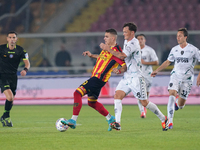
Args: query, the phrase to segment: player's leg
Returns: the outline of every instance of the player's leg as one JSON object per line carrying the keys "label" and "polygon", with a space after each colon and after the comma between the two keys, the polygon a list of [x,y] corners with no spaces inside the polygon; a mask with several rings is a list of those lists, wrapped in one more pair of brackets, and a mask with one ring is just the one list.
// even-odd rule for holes
{"label": "player's leg", "polygon": [[141,104],[148,109],[154,113],[161,121],[162,127],[163,127],[163,131],[166,131],[168,128],[168,121],[167,117],[163,114],[157,106],[157,105],[147,100],[140,100]]}
{"label": "player's leg", "polygon": [[77,88],[74,93],[74,101],[73,110],[73,114],[71,118],[72,119],[70,119],[66,121],[62,120],[64,121],[60,121],[64,124],[67,125],[73,129],[77,128],[76,127],[76,122],[79,114],[82,107],[82,98],[86,93],[86,91],[84,87],[81,86]]}
{"label": "player's leg", "polygon": [[[144,107],[141,103],[139,99],[137,99],[138,105],[140,112],[140,117],[142,118],[146,118],[146,115],[147,111],[146,107]],[[146,84],[147,98],[148,100],[149,96],[149,92],[151,88],[152,78],[153,77],[145,77],[144,80]]]}
{"label": "player's leg", "polygon": [[1,121],[4,127],[5,126],[12,127],[13,125],[10,119],[10,111],[13,105],[14,96],[11,90],[12,89],[5,89],[3,93],[5,94],[6,98],[5,105],[5,109],[3,115],[1,117]]}
{"label": "player's leg", "polygon": [[[97,111],[106,118],[107,121],[109,125],[114,122],[115,122],[115,117],[111,115],[108,111],[103,105],[102,103],[98,102],[96,98],[92,96],[91,96],[89,97],[88,98],[88,105]],[[111,131],[110,126],[109,127],[108,131]]]}
{"label": "player's leg", "polygon": [[[146,114],[147,110],[146,107],[144,107],[141,103],[139,99],[137,99],[138,105],[140,112],[140,117],[142,118],[146,118]],[[148,91],[147,94],[147,98],[149,94],[149,93]]]}
{"label": "player's leg", "polygon": [[126,79],[122,79],[122,81],[121,79],[116,88],[116,89],[114,97],[114,104],[115,116],[116,122],[110,126],[113,126],[111,127],[117,130],[121,130],[121,124],[120,126],[121,121],[122,107],[122,100],[129,92],[130,94],[131,89],[128,87],[126,83],[127,83],[127,80]]}
{"label": "player's leg", "polygon": [[192,81],[189,80],[188,82],[183,82],[180,87],[179,93],[179,97],[176,101],[175,106],[175,110],[182,109],[184,108],[185,104],[186,101],[191,90],[192,85]]}
{"label": "player's leg", "polygon": [[173,119],[174,115],[175,107],[174,107],[177,94],[177,91],[175,90],[169,90],[169,96],[170,94],[168,103],[167,108],[169,123],[169,129],[172,129],[173,127]]}

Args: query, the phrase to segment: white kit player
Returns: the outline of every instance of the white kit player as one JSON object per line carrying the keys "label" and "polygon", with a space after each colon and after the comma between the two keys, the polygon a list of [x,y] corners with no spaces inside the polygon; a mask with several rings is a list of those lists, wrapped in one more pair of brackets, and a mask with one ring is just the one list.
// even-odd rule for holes
{"label": "white kit player", "polygon": [[[152,79],[151,74],[153,72],[152,65],[158,65],[159,63],[158,58],[154,49],[147,45],[146,44],[146,36],[144,34],[140,34],[135,37],[138,39],[140,45],[142,57],[141,61],[142,67],[142,74],[145,80],[146,85],[147,97],[148,99],[152,83]],[[141,113],[140,117],[142,118],[146,118],[146,109],[141,103],[139,99],[138,102],[138,106]]]}
{"label": "white kit player", "polygon": [[[123,33],[125,41],[124,42],[123,52],[121,52],[111,51],[109,46],[102,43],[101,42],[100,47],[105,50],[106,50],[115,56],[125,61],[127,67],[127,71],[125,72],[123,77],[120,81],[116,89],[114,97],[114,102],[115,116],[116,122],[110,124],[110,132],[112,129],[121,130],[121,126],[120,124],[121,120],[122,106],[122,99],[131,92],[133,92],[133,95],[138,99],[139,99],[142,105],[152,111],[160,119],[162,123],[162,127],[163,131],[167,130],[168,118],[162,114],[162,113],[155,104],[147,100],[147,98],[146,85],[143,77],[141,74],[141,51],[140,46],[138,41],[135,37],[135,33],[137,30],[137,26],[133,23],[125,23],[123,27]],[[117,68],[112,71],[117,74],[121,73]]]}
{"label": "white kit player", "polygon": [[[167,108],[169,123],[169,129],[173,129],[173,122],[174,110],[182,109],[184,106],[190,92],[193,81],[194,75],[194,67],[198,59],[199,63],[200,61],[200,50],[191,44],[187,43],[188,33],[186,28],[180,28],[177,33],[177,41],[179,45],[176,46],[172,48],[167,60],[159,67],[151,74],[154,78],[155,77],[157,73],[165,68],[171,64],[171,62],[174,62],[174,67],[171,73],[170,80],[168,87],[169,93],[169,99]],[[176,103],[175,100],[178,92],[179,96]]]}

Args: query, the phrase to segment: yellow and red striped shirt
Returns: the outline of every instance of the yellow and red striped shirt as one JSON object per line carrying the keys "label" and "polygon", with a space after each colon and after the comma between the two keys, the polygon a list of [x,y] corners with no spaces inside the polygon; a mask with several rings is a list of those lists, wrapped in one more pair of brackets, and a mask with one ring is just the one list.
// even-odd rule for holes
{"label": "yellow and red striped shirt", "polygon": [[[107,82],[111,75],[112,70],[113,68],[117,68],[119,64],[120,65],[122,66],[125,65],[125,62],[111,54],[110,52],[103,50],[102,50],[98,58],[97,59],[97,60],[92,72],[92,76],[90,77],[96,77],[100,79],[104,82]],[[116,47],[111,47],[111,49],[115,51],[119,51],[122,52],[122,50],[120,46],[118,45],[114,46]]]}

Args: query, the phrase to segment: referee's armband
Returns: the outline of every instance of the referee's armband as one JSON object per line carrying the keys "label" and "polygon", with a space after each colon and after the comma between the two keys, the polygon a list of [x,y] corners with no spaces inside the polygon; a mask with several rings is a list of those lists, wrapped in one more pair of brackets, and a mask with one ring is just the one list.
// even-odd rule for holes
{"label": "referee's armband", "polygon": [[25,66],[24,70],[27,72],[28,72],[28,70]]}

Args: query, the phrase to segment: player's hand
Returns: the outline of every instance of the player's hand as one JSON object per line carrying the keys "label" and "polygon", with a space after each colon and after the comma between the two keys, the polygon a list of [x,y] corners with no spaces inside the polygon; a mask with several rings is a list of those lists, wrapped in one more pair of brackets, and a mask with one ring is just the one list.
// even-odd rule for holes
{"label": "player's hand", "polygon": [[156,71],[154,71],[151,73],[151,77],[155,77],[157,75],[158,71],[154,70]]}
{"label": "player's hand", "polygon": [[112,71],[113,72],[116,74],[120,74],[120,72],[117,68],[113,68]]}
{"label": "player's hand", "polygon": [[111,47],[103,43],[102,43],[98,46],[100,46],[100,48],[109,52],[110,48]]}
{"label": "player's hand", "polygon": [[84,51],[82,55],[86,56],[87,54],[90,58],[91,56],[92,55],[90,51],[85,51],[85,53]]}
{"label": "player's hand", "polygon": [[27,72],[24,70],[23,70],[20,72],[21,76],[25,76]]}
{"label": "player's hand", "polygon": [[145,61],[142,59],[141,58],[141,62],[144,66],[145,65]]}

